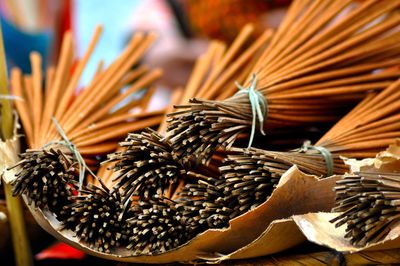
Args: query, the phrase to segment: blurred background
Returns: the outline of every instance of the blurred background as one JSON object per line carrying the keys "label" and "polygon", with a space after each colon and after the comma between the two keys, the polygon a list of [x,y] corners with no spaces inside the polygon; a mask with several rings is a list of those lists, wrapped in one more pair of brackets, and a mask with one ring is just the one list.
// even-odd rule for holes
{"label": "blurred background", "polygon": [[[0,0],[0,15],[8,68],[18,66],[25,73],[30,73],[29,53],[34,50],[41,54],[46,67],[56,62],[64,32],[71,30],[77,45],[73,49],[77,57],[82,56],[91,38],[96,25],[101,24],[105,27],[102,36],[78,85],[82,87],[89,83],[101,59],[106,66],[120,53],[133,33],[139,31],[147,32],[152,31],[157,32],[158,38],[144,58],[143,63],[164,69],[164,76],[156,83],[157,89],[152,105],[167,105],[171,90],[180,86],[184,86],[189,76],[196,58],[206,50],[210,39],[217,39],[230,44],[245,23],[253,23],[256,28],[253,38],[269,27],[277,28],[291,0],[137,0],[17,0]],[[35,265],[71,265],[83,265],[89,263],[102,263],[102,265],[124,265],[91,257],[58,242],[40,228],[26,210],[26,218]],[[1,265],[13,265],[14,261],[4,196],[0,188],[0,251]]]}

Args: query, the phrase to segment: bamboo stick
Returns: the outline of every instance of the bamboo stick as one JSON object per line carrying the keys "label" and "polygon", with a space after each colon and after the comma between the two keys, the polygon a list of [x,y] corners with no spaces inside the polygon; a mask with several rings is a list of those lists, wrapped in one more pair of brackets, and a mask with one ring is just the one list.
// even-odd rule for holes
{"label": "bamboo stick", "polygon": [[[3,181],[4,185],[4,190],[9,216],[10,226],[16,263],[17,266],[29,265],[33,265],[32,256],[30,252],[30,247],[27,235],[21,201],[20,197],[13,197],[11,191],[11,185]],[[14,126],[12,115],[11,106],[8,99],[1,99],[1,130],[3,141],[11,140],[13,138]],[[0,31],[0,92],[4,95],[9,95],[7,76],[7,69],[1,28]]]}

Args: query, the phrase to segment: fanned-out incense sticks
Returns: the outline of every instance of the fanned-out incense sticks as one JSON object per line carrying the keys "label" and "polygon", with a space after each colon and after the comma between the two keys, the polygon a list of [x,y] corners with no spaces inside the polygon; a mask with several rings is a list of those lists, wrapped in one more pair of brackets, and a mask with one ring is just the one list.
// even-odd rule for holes
{"label": "fanned-out incense sticks", "polygon": [[119,194],[119,190],[112,189],[111,192],[103,183],[100,187],[90,184],[80,191],[82,196],[71,196],[72,203],[64,207],[61,213],[65,218],[62,223],[60,230],[71,229],[80,240],[92,249],[101,252],[110,253],[117,248],[121,248],[130,250],[132,255],[154,255],[165,252],[178,246],[186,242],[193,237],[192,232],[185,222],[181,214],[176,210],[174,202],[165,198],[154,196],[144,199],[136,199],[131,207],[132,197],[124,204],[123,197]]}
{"label": "fanned-out incense sticks", "polygon": [[220,167],[221,174],[225,184],[224,192],[227,195],[231,194],[236,196],[237,203],[233,207],[233,214],[231,214],[231,219],[248,211],[258,206],[267,200],[278,183],[280,176],[279,174],[272,172],[265,171],[265,167],[264,164],[256,159],[246,157],[242,157],[239,155],[233,155],[225,159],[228,165]]}
{"label": "fanned-out incense sticks", "polygon": [[262,162],[256,166],[258,162],[254,159],[239,155],[233,155],[225,159],[232,164],[220,167],[222,178],[216,179],[188,172],[189,175],[195,175],[198,182],[197,184],[189,183],[182,187],[178,193],[179,199],[178,204],[176,205],[193,229],[194,233],[199,233],[207,229],[214,228],[227,228],[229,225],[229,221],[246,212],[257,207],[268,199],[274,189],[279,181],[280,175],[265,170]]}
{"label": "fanned-out incense sticks", "polygon": [[190,226],[190,229],[194,235],[204,231],[210,228],[225,228],[229,226],[229,218],[232,211],[232,204],[236,203],[231,199],[235,196],[224,194],[224,184],[219,180],[201,175],[192,173],[187,174],[194,174],[198,180],[198,184],[189,183],[182,187],[177,194],[179,197],[178,202],[176,206]]}
{"label": "fanned-out incense sticks", "polygon": [[[102,28],[98,26],[84,56],[78,60],[76,65],[72,70],[73,56],[71,33],[67,32],[64,38],[59,59],[56,68],[49,67],[45,78],[44,91],[42,85],[43,74],[41,70],[41,59],[39,54],[31,53],[32,75],[22,75],[19,69],[13,69],[11,75],[11,84],[14,95],[23,98],[25,102],[20,101],[16,106],[20,116],[28,145],[32,149],[23,155],[23,159],[19,165],[24,169],[30,168],[33,172],[32,177],[30,170],[22,171],[14,182],[17,188],[32,178],[33,185],[40,178],[40,186],[36,189],[27,184],[27,190],[14,189],[14,193],[22,193],[33,189],[37,192],[43,192],[49,187],[48,182],[55,182],[55,179],[47,179],[33,169],[40,169],[52,164],[45,160],[52,153],[60,155],[53,158],[58,161],[66,150],[70,153],[69,157],[70,163],[79,167],[77,176],[81,175],[79,182],[81,187],[85,168],[95,170],[98,166],[101,158],[107,153],[113,151],[117,148],[117,141],[130,132],[156,125],[161,121],[163,110],[146,112],[146,107],[153,90],[150,89],[144,97],[138,100],[126,100],[128,96],[147,86],[161,75],[161,70],[157,69],[149,71],[145,66],[133,67],[138,61],[154,39],[155,35],[151,33],[146,35],[138,33],[133,36],[127,47],[115,61],[104,70],[100,68],[88,86],[78,92],[77,87],[79,79],[99,38]],[[125,100],[123,108],[114,109]],[[78,151],[83,160],[81,163],[75,151]],[[141,112],[129,112],[133,108],[138,108]],[[58,178],[57,174],[50,170],[49,174]],[[121,87],[129,87],[121,93]],[[26,196],[34,196],[31,192]],[[60,147],[66,146],[61,151]]]}
{"label": "fanned-out incense sticks", "polygon": [[[358,102],[367,90],[382,90],[398,77],[398,71],[375,72],[380,69],[387,68],[399,64],[400,47],[398,41],[400,34],[398,27],[400,20],[397,9],[400,5],[398,1],[386,1],[370,0],[357,7],[350,5],[352,1],[305,1],[297,0],[291,5],[284,20],[269,44],[254,64],[242,88],[254,87],[264,98],[257,97],[258,101],[265,101],[267,111],[263,114],[257,113],[258,121],[251,123],[255,116],[255,100],[249,100],[249,93],[233,94],[239,89],[234,86],[222,93],[227,96],[233,96],[221,101],[213,101],[207,100],[219,94],[220,87],[219,83],[212,84],[206,81],[202,88],[205,93],[191,100],[193,104],[178,106],[181,110],[171,114],[168,136],[176,153],[182,160],[199,159],[206,163],[217,147],[229,149],[240,133],[248,133],[250,128],[265,128],[266,132],[273,128],[315,123],[337,120],[346,109]],[[254,73],[257,79],[250,80]]]}
{"label": "fanned-out incense sticks", "polygon": [[150,197],[154,195],[162,196],[167,194],[172,195],[179,182],[184,180],[185,172],[177,157],[173,155],[169,142],[163,139],[163,137],[155,131],[150,129],[140,134],[129,134],[124,142],[120,142],[120,146],[124,148],[120,151],[108,156],[109,160],[106,162],[117,162],[111,167],[114,171],[118,172],[118,176],[114,179],[119,181],[113,186],[117,189],[121,188],[123,195],[129,199],[133,194],[138,195],[141,199]]}
{"label": "fanned-out incense sticks", "polygon": [[179,246],[187,242],[190,238],[190,231],[181,215],[174,206],[174,202],[167,199],[156,196],[154,196],[146,200],[140,200],[134,208],[138,210],[135,216],[127,220],[128,225],[127,225],[130,235],[128,249],[132,250],[134,255],[155,255],[163,253]]}
{"label": "fanned-out incense sticks", "polygon": [[72,195],[73,188],[67,184],[75,180],[77,175],[77,165],[74,161],[70,151],[62,152],[66,148],[58,147],[61,149],[55,149],[31,151],[21,154],[21,161],[15,167],[21,166],[22,168],[13,182],[13,194],[22,194],[26,195],[29,203],[33,203],[37,207],[48,210],[53,213],[59,218],[61,209],[70,202],[68,198]]}
{"label": "fanned-out incense sticks", "polygon": [[375,173],[361,172],[354,175],[345,176],[340,180],[338,180],[335,188],[336,194],[336,206],[332,211],[344,212],[330,222],[336,223],[336,227],[346,225],[346,238],[350,238],[351,243],[354,245],[366,246],[365,245],[377,242],[386,236],[392,227],[400,221],[400,210],[399,206],[400,194],[400,175],[395,173]]}
{"label": "fanned-out incense sticks", "polygon": [[77,196],[71,196],[71,205],[65,205],[61,213],[65,217],[62,224],[61,230],[66,229],[72,230],[80,240],[85,242],[91,248],[103,252],[109,253],[112,248],[127,244],[128,238],[127,226],[125,219],[130,218],[132,211],[128,209],[124,209],[120,195],[115,191],[111,192],[105,186],[99,187],[89,184],[80,192],[85,195]]}

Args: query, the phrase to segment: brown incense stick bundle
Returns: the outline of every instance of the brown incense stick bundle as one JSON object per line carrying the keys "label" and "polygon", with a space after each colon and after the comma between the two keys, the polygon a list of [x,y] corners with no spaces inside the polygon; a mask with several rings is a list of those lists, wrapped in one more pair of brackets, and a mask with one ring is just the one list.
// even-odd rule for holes
{"label": "brown incense stick bundle", "polygon": [[[103,70],[101,66],[87,87],[78,91],[78,81],[94,49],[102,31],[102,27],[97,27],[87,50],[83,57],[77,60],[76,66],[72,68],[74,60],[71,33],[67,32],[64,37],[57,66],[48,68],[45,78],[42,72],[40,54],[31,53],[32,75],[23,75],[19,69],[14,68],[11,73],[11,84],[14,95],[24,99],[15,103],[22,123],[29,150],[21,156],[23,160],[17,165],[22,169],[14,181],[14,194],[23,194],[37,206],[50,209],[49,205],[55,205],[60,208],[51,208],[52,212],[59,214],[66,200],[70,202],[70,190],[73,181],[78,181],[82,188],[85,170],[94,171],[106,154],[116,149],[118,141],[128,133],[156,125],[161,121],[164,110],[146,112],[147,104],[154,90],[150,88],[142,98],[134,100],[127,98],[132,94],[146,87],[161,75],[161,69],[148,70],[146,66],[135,66],[154,39],[155,35],[138,33],[133,36],[126,48],[116,60]],[[134,107],[139,112],[130,112]],[[89,176],[87,182],[94,182]],[[60,199],[60,204],[52,202]],[[42,79],[46,80],[42,87]],[[123,86],[128,88],[122,92]],[[122,103],[123,107],[118,108]]]}
{"label": "brown incense stick bundle", "polygon": [[195,183],[189,183],[182,187],[177,194],[178,196],[176,207],[182,214],[189,225],[190,223],[191,232],[195,235],[211,228],[227,228],[229,225],[229,220],[235,204],[234,197],[233,195],[226,195],[223,184],[220,180],[193,173],[188,173],[195,176],[198,181]]}
{"label": "brown incense stick bundle", "polygon": [[134,255],[158,255],[175,248],[187,242],[194,235],[191,235],[191,230],[180,213],[176,210],[174,202],[161,197],[154,196],[146,200],[141,200],[133,207],[138,210],[135,216],[127,220],[128,224],[128,228],[130,235],[128,249],[132,250]]}
{"label": "brown incense stick bundle", "polygon": [[[73,43],[69,32],[65,34],[61,51],[56,68],[49,67],[46,73],[44,91],[41,82],[44,76],[41,70],[41,59],[39,54],[35,53],[31,54],[32,75],[22,75],[18,68],[12,70],[12,78],[11,83],[14,95],[23,98],[25,102],[16,103],[22,122],[29,147],[37,149],[51,141],[60,139],[60,135],[51,118],[54,117],[70,140],[79,148],[82,154],[90,157],[91,154],[105,154],[116,147],[116,143],[113,145],[109,142],[137,129],[155,125],[160,121],[157,117],[161,112],[138,114],[113,109],[133,93],[147,86],[161,75],[161,70],[157,69],[149,71],[146,66],[140,66],[132,69],[155,38],[154,34],[144,35],[140,33],[134,35],[126,48],[116,60],[104,70],[100,68],[87,87],[79,91],[77,87],[79,79],[93,51],[100,36],[102,28],[98,26],[86,52],[69,74],[74,60],[72,47]],[[145,102],[132,100],[126,104],[130,109],[142,106]],[[129,87],[121,94],[120,89],[125,86]],[[148,97],[143,99],[148,101]]]}
{"label": "brown incense stick bundle", "polygon": [[[400,137],[400,124],[398,123],[400,115],[400,95],[398,91],[400,87],[400,80],[397,80],[380,93],[371,93],[350,112],[336,124],[313,146],[306,147],[297,151],[287,152],[279,152],[256,149],[247,150],[237,149],[244,153],[238,157],[246,157],[263,162],[268,170],[281,173],[288,169],[295,163],[303,172],[327,177],[329,170],[331,174],[344,174],[348,169],[341,158],[341,156],[361,159],[374,157],[378,152],[382,151],[389,145],[395,142],[396,138]],[[329,166],[327,160],[332,160],[332,165]],[[231,160],[234,160],[235,156],[231,156]],[[328,154],[324,155],[325,150]]]}
{"label": "brown incense stick bundle", "polygon": [[124,209],[122,203],[120,195],[114,191],[110,191],[107,187],[103,186],[99,187],[89,184],[80,192],[84,195],[76,196],[71,196],[71,201],[70,205],[65,205],[61,212],[64,217],[60,230],[69,229],[73,231],[80,240],[85,242],[91,248],[103,252],[110,253],[111,248],[127,245],[129,236],[127,225],[124,220],[133,216],[133,211],[129,209]]}
{"label": "brown incense stick bundle", "polygon": [[361,172],[354,175],[346,176],[336,182],[337,186],[335,187],[336,195],[336,206],[332,211],[344,212],[330,222],[336,223],[336,227],[346,225],[346,233],[345,237],[350,239],[352,244],[362,246],[377,242],[386,236],[393,226],[398,224],[400,217],[399,201],[400,197],[400,175],[395,173],[375,173]]}
{"label": "brown incense stick bundle", "polygon": [[[172,113],[168,130],[168,137],[171,141],[176,153],[182,160],[201,159],[204,164],[218,147],[229,149],[240,133],[247,133],[251,127],[268,129],[337,120],[346,108],[358,102],[367,90],[382,90],[398,77],[399,71],[392,71],[376,73],[377,70],[399,64],[400,47],[398,41],[400,33],[398,29],[399,19],[398,12],[399,2],[370,0],[357,7],[350,5],[352,1],[294,1],[281,25],[267,47],[257,59],[252,68],[243,87],[250,88],[221,101],[213,101],[207,100],[218,95],[220,87],[211,83],[205,83],[203,99],[195,98],[191,100],[193,104],[178,106],[182,110]],[[266,107],[258,112],[251,111],[257,104]],[[238,89],[233,86],[228,96],[234,94]],[[256,78],[250,79],[254,73]],[[346,15],[343,10],[349,10]]]}

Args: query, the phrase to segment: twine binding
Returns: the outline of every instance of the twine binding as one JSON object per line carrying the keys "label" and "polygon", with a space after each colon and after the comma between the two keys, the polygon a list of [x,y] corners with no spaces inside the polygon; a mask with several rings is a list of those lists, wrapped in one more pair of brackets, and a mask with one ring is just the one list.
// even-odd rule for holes
{"label": "twine binding", "polygon": [[333,160],[332,153],[324,147],[322,146],[315,146],[311,145],[311,143],[309,140],[304,142],[302,147],[299,149],[293,150],[295,151],[304,153],[305,152],[309,149],[317,150],[318,151],[323,155],[325,163],[326,163],[327,175],[328,176],[334,175],[333,174],[333,167],[334,163]]}
{"label": "twine binding", "polygon": [[72,143],[70,141],[54,117],[52,117],[52,120],[56,127],[60,135],[64,141],[52,141],[42,146],[41,149],[43,149],[51,145],[52,144],[57,144],[62,145],[66,147],[71,150],[75,159],[77,160],[79,168],[79,195],[82,188],[86,170],[95,178],[99,181],[102,186],[105,187],[105,185],[100,178],[97,177],[90,169],[86,164],[82,156],[79,152],[75,145]]}
{"label": "twine binding", "polygon": [[249,148],[251,147],[253,142],[256,128],[256,122],[257,117],[260,125],[260,131],[262,135],[266,135],[263,129],[265,119],[268,115],[268,104],[263,94],[256,89],[257,81],[257,75],[253,74],[249,88],[244,88],[237,82],[235,82],[236,86],[240,89],[235,95],[242,94],[248,94],[252,110],[252,121],[251,132],[248,147]]}

